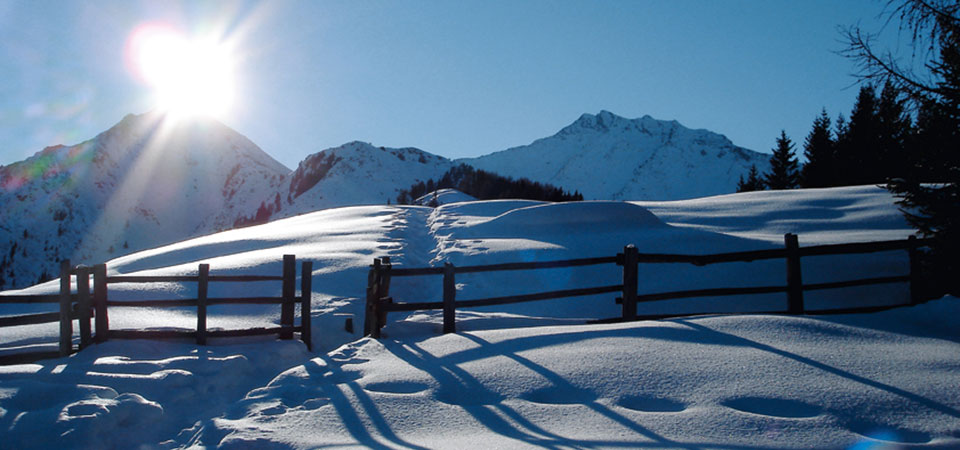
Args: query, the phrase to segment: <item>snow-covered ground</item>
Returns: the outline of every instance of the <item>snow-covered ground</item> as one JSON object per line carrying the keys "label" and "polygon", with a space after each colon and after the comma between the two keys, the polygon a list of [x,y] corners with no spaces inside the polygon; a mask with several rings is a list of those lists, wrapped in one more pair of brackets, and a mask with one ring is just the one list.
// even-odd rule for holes
{"label": "snow-covered ground", "polygon": [[[186,341],[109,341],[67,358],[0,368],[0,447],[109,448],[153,447],[310,448],[318,446],[479,447],[832,448],[876,444],[960,448],[960,332],[952,321],[960,311],[955,297],[880,313],[843,316],[793,317],[756,315],[718,316],[604,325],[583,325],[584,320],[617,316],[619,308],[609,295],[457,311],[459,335],[439,335],[440,312],[391,313],[381,341],[359,338],[366,268],[374,256],[391,256],[395,265],[417,267],[450,261],[458,265],[612,255],[631,242],[643,252],[705,253],[779,247],[784,232],[800,233],[801,245],[905,238],[911,233],[886,192],[873,186],[778,193],[751,193],[676,202],[589,202],[560,204],[520,201],[450,203],[439,208],[374,206],[332,209],[209,236],[108,261],[110,273],[192,274],[199,262],[210,262],[212,274],[279,274],[282,253],[314,261],[313,314],[316,353],[309,353],[301,343],[267,338],[214,340],[202,347]],[[641,265],[640,292],[784,283],[783,262],[753,262],[702,267]],[[619,283],[618,266],[457,276],[459,299]],[[804,258],[804,282],[906,273],[903,251],[858,256]],[[641,305],[641,312],[744,311],[784,308],[782,295],[657,302]],[[906,286],[888,285],[807,296],[810,308],[906,302]],[[195,327],[192,310],[112,310],[112,328]],[[213,307],[209,326],[227,328],[267,325],[279,321],[278,307]],[[55,341],[56,324],[0,329],[0,351]],[[438,277],[396,278],[390,292],[398,301],[438,300],[441,288]],[[188,283],[134,288],[111,284],[111,298],[192,297],[196,288]],[[211,287],[210,297],[278,295],[279,282]],[[56,292],[54,282],[20,292]],[[4,304],[4,315],[36,309]],[[352,334],[343,329],[347,317],[357,324]]]}

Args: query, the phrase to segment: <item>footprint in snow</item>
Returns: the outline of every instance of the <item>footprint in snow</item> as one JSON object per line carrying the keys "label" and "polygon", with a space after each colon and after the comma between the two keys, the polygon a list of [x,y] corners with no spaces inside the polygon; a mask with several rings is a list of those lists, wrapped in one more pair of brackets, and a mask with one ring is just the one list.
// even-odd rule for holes
{"label": "footprint in snow", "polygon": [[922,444],[931,441],[931,435],[925,432],[893,427],[870,422],[858,421],[846,424],[849,430],[867,439],[885,442],[908,444]]}
{"label": "footprint in snow", "polygon": [[551,404],[583,404],[590,403],[596,400],[597,396],[592,392],[585,390],[569,387],[563,388],[555,386],[551,386],[530,392],[521,397],[527,400],[536,403]]}
{"label": "footprint in snow", "polygon": [[628,396],[618,400],[616,404],[624,408],[642,412],[661,413],[674,413],[683,411],[687,409],[687,405],[682,402],[668,398],[649,396]]}
{"label": "footprint in snow", "polygon": [[309,399],[305,401],[302,405],[302,409],[307,410],[314,410],[331,403],[330,402],[329,398],[312,398],[314,399]]}
{"label": "footprint in snow", "polygon": [[430,388],[427,384],[418,382],[408,381],[398,381],[394,382],[379,382],[369,383],[362,388],[369,391],[392,394],[412,394],[425,391]]}
{"label": "footprint in snow", "polygon": [[822,408],[797,400],[760,397],[743,397],[723,401],[723,405],[736,410],[749,413],[774,417],[789,418],[807,418],[817,416],[822,412]]}

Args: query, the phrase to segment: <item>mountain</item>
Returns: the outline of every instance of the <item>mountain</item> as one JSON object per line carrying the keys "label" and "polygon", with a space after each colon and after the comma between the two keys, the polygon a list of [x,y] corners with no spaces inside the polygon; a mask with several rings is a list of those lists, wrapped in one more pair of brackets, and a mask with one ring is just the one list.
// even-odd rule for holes
{"label": "mountain", "polygon": [[581,192],[586,199],[630,200],[674,200],[701,197],[734,192],[739,178],[754,165],[762,172],[767,170],[770,156],[736,146],[725,136],[705,130],[691,130],[674,121],[660,121],[647,116],[637,119],[626,119],[604,110],[595,115],[585,114],[553,136],[537,140],[531,144],[461,161],[477,168],[511,177],[523,177]]}
{"label": "mountain", "polygon": [[214,120],[198,120],[173,123],[156,113],[127,116],[113,127],[90,140],[76,145],[49,147],[27,159],[0,169],[0,249],[6,249],[0,256],[0,289],[34,284],[39,279],[57,275],[59,259],[69,258],[75,263],[95,263],[123,254],[233,227],[236,218],[255,209],[263,193],[277,189],[290,171],[242,135]]}
{"label": "mountain", "polygon": [[400,189],[404,189],[416,182],[438,177],[455,165],[449,159],[414,148],[387,148],[356,141],[313,154],[304,159],[292,173],[283,180],[279,189],[263,198],[258,208],[248,216],[238,221],[237,225],[263,223],[269,220],[338,206],[355,205],[385,204],[396,199]]}
{"label": "mountain", "polygon": [[395,199],[400,190],[430,179],[439,180],[445,172],[461,162],[497,174],[552,184],[570,192],[579,191],[588,199],[664,200],[689,198],[734,192],[737,180],[755,163],[761,172],[768,168],[768,156],[738,147],[721,135],[651,118],[625,119],[604,110],[596,115],[586,114],[556,134],[527,145],[476,158],[455,161],[414,148],[388,148],[355,141],[307,156],[292,172],[239,133],[214,120],[167,122],[161,114],[129,115],[113,127],[81,145],[49,147],[27,159],[0,169],[0,290],[29,285],[57,274],[57,261],[68,257],[75,263],[93,263],[136,251],[214,232],[338,206],[388,203]]}

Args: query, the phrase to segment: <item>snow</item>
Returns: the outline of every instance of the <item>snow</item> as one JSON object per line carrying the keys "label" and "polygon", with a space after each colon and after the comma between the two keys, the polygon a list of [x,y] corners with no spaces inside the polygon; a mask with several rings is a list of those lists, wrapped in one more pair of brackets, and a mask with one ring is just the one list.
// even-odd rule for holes
{"label": "snow", "polygon": [[[503,175],[555,184],[571,192],[579,189],[588,199],[615,200],[691,198],[734,191],[737,179],[754,164],[762,171],[766,166],[768,156],[737,147],[721,135],[704,130],[690,130],[675,122],[658,121],[648,116],[638,119],[626,119],[604,111],[597,115],[585,115],[555,135],[531,144],[482,157],[455,161],[414,148],[389,148],[356,141],[310,154],[291,172],[239,133],[212,119],[172,124],[156,113],[129,116],[91,140],[72,146],[52,146],[25,160],[0,168],[0,246],[0,289],[25,286],[56,275],[56,261],[66,258],[88,264],[242,225],[295,216],[327,208],[362,205],[383,205],[394,201],[401,190],[421,181],[437,180],[454,165],[464,163]],[[468,196],[454,195],[442,203],[469,201]]]}
{"label": "snow", "polygon": [[[314,261],[312,302],[316,352],[308,352],[302,343],[263,338],[212,339],[207,347],[187,341],[108,341],[69,357],[0,368],[0,447],[117,448],[310,448],[333,445],[400,448],[499,447],[816,448],[894,445],[960,448],[960,351],[960,332],[954,324],[960,302],[952,297],[879,313],[838,316],[712,315],[660,321],[583,325],[584,320],[619,315],[612,294],[573,300],[546,301],[457,311],[458,334],[441,336],[439,312],[390,313],[381,341],[359,337],[367,266],[374,256],[390,256],[396,266],[419,267],[450,261],[457,265],[611,255],[632,242],[643,252],[703,253],[781,247],[784,232],[800,233],[801,245],[903,238],[911,234],[888,193],[872,186],[775,193],[752,193],[673,202],[611,202],[551,203],[510,200],[448,203],[437,208],[380,205],[331,209],[206,236],[108,261],[111,274],[193,274],[198,263],[210,262],[212,274],[279,274],[282,253]],[[617,266],[457,276],[459,299],[619,283]],[[784,283],[783,264],[754,262],[703,267],[641,265],[641,293],[722,285],[733,282]],[[813,282],[875,274],[902,274],[906,267],[905,251],[859,256],[804,258],[804,281]],[[762,310],[785,305],[781,295],[644,303],[645,312]],[[810,307],[905,303],[906,287],[888,285],[877,288],[852,288],[807,298]],[[113,309],[110,323],[116,327],[193,328],[193,310]],[[210,307],[211,327],[261,326],[279,321],[278,307],[216,307]],[[390,292],[398,302],[439,299],[439,277],[395,278]],[[55,340],[55,325],[2,329],[0,350]],[[192,297],[196,287],[180,283],[164,286],[112,286],[110,291],[124,298]],[[278,295],[279,283],[212,286],[210,297]],[[19,292],[54,293],[58,285],[51,281]],[[30,308],[3,304],[4,314],[15,314]],[[344,331],[345,319],[354,319],[355,332]]]}
{"label": "snow", "polygon": [[48,277],[56,275],[59,259],[70,259],[75,263],[94,264],[116,256],[230,228],[239,217],[257,209],[263,191],[272,191],[289,171],[242,135],[212,119],[172,124],[155,112],[141,115],[129,115],[114,126],[92,139],[76,145],[51,147],[24,161],[0,168],[0,247],[10,250],[0,256],[0,286],[30,286],[44,272]]}
{"label": "snow", "polygon": [[411,202],[416,205],[428,205],[435,198],[438,205],[461,202],[476,201],[477,199],[469,195],[455,189],[448,188],[444,188],[424,195]]}
{"label": "snow", "polygon": [[642,199],[673,200],[695,198],[734,192],[740,177],[745,176],[753,164],[762,174],[769,166],[769,155],[738,147],[722,135],[705,130],[688,129],[675,121],[661,121],[648,116],[629,120],[604,110],[597,114],[585,114],[553,136],[537,140],[530,144],[460,161],[480,169],[515,178],[523,177],[561,187],[569,192],[578,191],[587,199],[626,200]]}

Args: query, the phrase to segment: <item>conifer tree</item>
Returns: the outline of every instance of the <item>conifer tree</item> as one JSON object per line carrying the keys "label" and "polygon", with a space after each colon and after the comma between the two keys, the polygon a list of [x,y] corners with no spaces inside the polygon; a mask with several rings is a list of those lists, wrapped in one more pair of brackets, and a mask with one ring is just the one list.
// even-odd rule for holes
{"label": "conifer tree", "polygon": [[813,121],[813,126],[804,143],[804,155],[807,161],[802,167],[800,181],[801,187],[810,188],[828,187],[836,185],[837,171],[835,153],[835,142],[831,134],[831,120],[824,107],[819,116]]}
{"label": "conifer tree", "polygon": [[763,180],[761,179],[758,171],[756,165],[752,165],[746,181],[741,174],[737,187],[737,192],[747,192],[764,190],[765,188]]}
{"label": "conifer tree", "polygon": [[[857,26],[847,31],[848,45],[846,54],[860,65],[859,79],[868,82],[878,81],[890,82],[919,108],[917,140],[923,143],[924,147],[913,146],[923,154],[913,159],[920,162],[909,177],[893,180],[887,187],[898,196],[907,219],[924,237],[932,238],[930,262],[926,268],[944,286],[931,294],[938,295],[949,289],[954,294],[960,293],[960,263],[956,260],[960,250],[960,181],[960,0],[901,0],[891,4],[887,11],[889,19],[899,21],[899,28],[909,40],[912,51],[909,57],[899,58],[894,52],[876,49],[871,35],[863,33]],[[923,74],[919,75],[913,68],[917,59],[922,59]]]}
{"label": "conifer tree", "polygon": [[839,185],[855,185],[884,182],[883,177],[879,175],[880,171],[877,161],[877,151],[879,147],[879,121],[877,117],[877,99],[873,87],[869,84],[861,87],[844,134],[844,139],[838,140],[836,148],[836,156],[838,164]]}
{"label": "conifer tree", "polygon": [[892,83],[886,82],[882,90],[878,101],[877,110],[878,128],[879,132],[877,154],[876,156],[879,170],[878,177],[885,181],[894,178],[902,178],[907,174],[910,164],[910,159],[908,153],[908,144],[912,130],[912,120],[906,112],[901,93]]}
{"label": "conifer tree", "polygon": [[770,159],[771,168],[769,172],[765,174],[764,183],[768,188],[773,190],[792,189],[799,187],[799,178],[798,163],[794,153],[794,146],[792,142],[782,129],[781,136],[776,139],[776,146],[773,150],[773,154]]}

